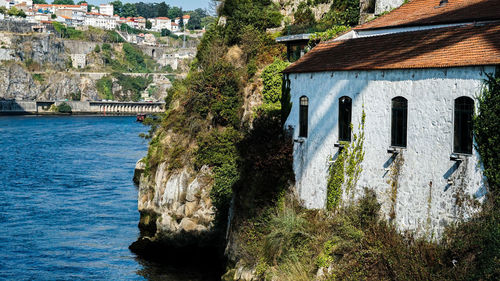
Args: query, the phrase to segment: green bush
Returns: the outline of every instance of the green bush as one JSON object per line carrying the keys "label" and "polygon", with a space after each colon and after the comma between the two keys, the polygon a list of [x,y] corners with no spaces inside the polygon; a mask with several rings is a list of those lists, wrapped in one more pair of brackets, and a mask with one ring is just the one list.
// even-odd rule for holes
{"label": "green bush", "polygon": [[111,45],[108,43],[104,43],[102,46],[102,50],[107,50],[107,51],[111,50]]}
{"label": "green bush", "polygon": [[96,45],[94,49],[94,52],[99,53],[100,53],[101,49],[99,45]]}
{"label": "green bush", "polygon": [[278,113],[281,109],[281,105],[283,82],[283,76],[281,72],[290,64],[279,59],[276,59],[273,63],[267,66],[263,71],[261,76],[263,83],[263,89],[262,93],[263,97],[263,105],[261,109],[268,113],[274,112]]}
{"label": "green bush", "polygon": [[72,111],[72,109],[70,105],[64,102],[62,103],[57,107],[57,111],[60,113],[71,113]]}

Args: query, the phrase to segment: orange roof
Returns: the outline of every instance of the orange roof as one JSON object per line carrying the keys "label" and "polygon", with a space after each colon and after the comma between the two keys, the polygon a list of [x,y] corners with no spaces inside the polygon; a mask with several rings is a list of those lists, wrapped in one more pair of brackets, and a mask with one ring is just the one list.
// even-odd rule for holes
{"label": "orange roof", "polygon": [[172,22],[171,25],[173,26],[177,26],[180,25],[174,22]]}
{"label": "orange roof", "polygon": [[167,17],[158,17],[155,19],[166,20],[171,20]]}
{"label": "orange roof", "polygon": [[181,18],[186,19],[190,19],[190,15],[185,15]]}
{"label": "orange roof", "polygon": [[494,65],[500,64],[500,22],[490,24],[440,28],[413,32],[393,33],[393,34],[321,43],[314,48],[300,59],[287,68],[283,73],[314,72],[344,70],[406,69],[417,68],[435,68],[469,66]]}
{"label": "orange roof", "polygon": [[410,0],[410,2],[405,4],[389,13],[359,26],[354,29],[358,30],[408,26],[428,25],[482,21],[500,19],[500,0],[448,0],[440,6],[440,2],[444,2],[447,0]]}
{"label": "orange roof", "polygon": [[[50,4],[34,4],[34,6],[39,7],[56,7],[65,8],[63,7],[70,8],[81,8],[81,6],[81,5],[66,5]],[[87,5],[83,5],[82,6],[86,6]]]}
{"label": "orange roof", "polygon": [[72,17],[65,16],[61,16],[62,18],[67,19],[72,19]]}

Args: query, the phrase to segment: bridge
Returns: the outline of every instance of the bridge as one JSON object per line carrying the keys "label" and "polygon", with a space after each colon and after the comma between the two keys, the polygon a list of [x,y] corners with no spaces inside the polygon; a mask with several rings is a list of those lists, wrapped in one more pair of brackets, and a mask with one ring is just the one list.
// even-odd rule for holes
{"label": "bridge", "polygon": [[58,106],[64,103],[68,104],[71,108],[73,114],[86,115],[134,115],[138,113],[159,113],[164,111],[165,102],[131,102],[109,101],[30,101],[0,100],[0,115],[23,114],[34,114],[43,115],[56,114],[53,110],[54,106]]}

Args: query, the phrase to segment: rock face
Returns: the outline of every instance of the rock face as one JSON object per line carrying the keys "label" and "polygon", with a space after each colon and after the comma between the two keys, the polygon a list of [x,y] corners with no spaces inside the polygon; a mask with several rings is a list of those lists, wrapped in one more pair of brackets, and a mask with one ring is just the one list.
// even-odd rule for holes
{"label": "rock face", "polygon": [[50,65],[51,68],[58,69],[64,69],[68,60],[68,56],[65,51],[64,43],[53,36],[47,35],[42,35],[36,36],[16,36],[14,44],[16,56],[20,58],[21,61],[26,61],[30,60],[41,65]]}
{"label": "rock face", "polygon": [[161,163],[155,174],[146,176],[143,172],[145,167],[141,164],[137,164],[135,178],[139,177],[138,208],[141,215],[140,226],[142,239],[159,242],[172,242],[178,246],[182,246],[203,241],[193,241],[191,237],[195,239],[209,235],[213,229],[214,211],[210,197],[210,192],[212,185],[212,175],[210,169],[205,166],[197,173],[190,171],[186,168],[175,172],[168,171],[166,163]]}
{"label": "rock face", "polygon": [[35,83],[30,73],[29,73],[21,66],[17,64],[13,63],[0,66],[0,99],[10,99],[29,100],[33,100],[40,95],[40,90],[39,86]]}

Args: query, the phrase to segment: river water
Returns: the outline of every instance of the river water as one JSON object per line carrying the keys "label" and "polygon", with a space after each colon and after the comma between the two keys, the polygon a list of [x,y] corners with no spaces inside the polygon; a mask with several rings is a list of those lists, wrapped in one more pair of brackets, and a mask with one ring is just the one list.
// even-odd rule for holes
{"label": "river water", "polygon": [[189,266],[189,261],[183,267],[143,260],[129,251],[128,247],[138,236],[137,188],[131,182],[136,161],[147,154],[147,142],[138,137],[138,133],[145,132],[147,128],[135,122],[135,117],[44,117],[24,116],[20,117],[0,117],[0,280],[203,280],[208,278],[207,273]]}

